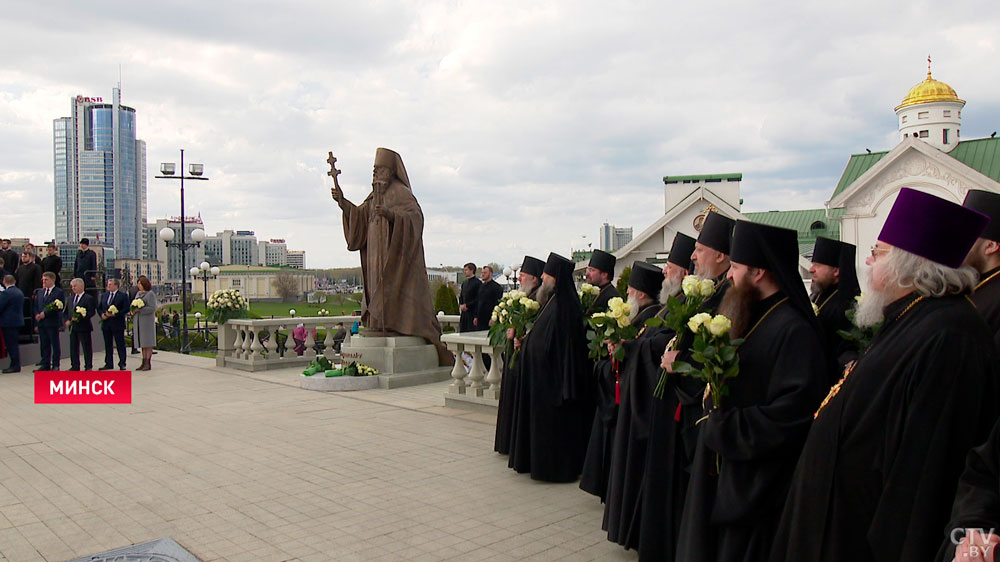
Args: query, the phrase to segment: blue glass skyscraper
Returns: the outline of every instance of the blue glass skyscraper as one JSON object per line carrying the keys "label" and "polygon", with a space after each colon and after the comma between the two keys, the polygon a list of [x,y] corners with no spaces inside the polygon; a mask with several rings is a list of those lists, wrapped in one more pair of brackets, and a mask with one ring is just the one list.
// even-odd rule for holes
{"label": "blue glass skyscraper", "polygon": [[121,104],[120,88],[114,88],[111,104],[100,98],[77,96],[72,99],[72,115],[54,120],[53,130],[54,146],[54,173],[55,229],[57,243],[76,243],[82,236],[115,248],[117,257],[135,259],[142,258],[143,242],[143,229],[146,219],[146,175],[145,142],[136,138],[136,111]]}

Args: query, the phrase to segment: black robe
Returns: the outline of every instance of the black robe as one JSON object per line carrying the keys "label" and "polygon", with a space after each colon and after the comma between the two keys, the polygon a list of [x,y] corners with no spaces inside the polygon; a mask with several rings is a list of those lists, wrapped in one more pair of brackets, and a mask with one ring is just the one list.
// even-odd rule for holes
{"label": "black robe", "polygon": [[911,307],[917,296],[912,294],[888,305],[884,324],[841,387],[814,421],[797,467],[774,546],[771,560],[915,562],[932,559],[940,544],[967,451],[985,440],[998,412],[997,353],[990,330],[964,295],[925,299]]}
{"label": "black robe", "polygon": [[993,333],[995,342],[1000,346],[1000,275],[989,278],[1000,271],[1000,268],[988,271],[981,275],[981,282],[972,295],[971,299]]}
{"label": "black robe", "polygon": [[466,311],[460,313],[460,321],[459,332],[468,332],[477,330],[478,328],[473,326],[473,320],[476,316],[478,311],[478,294],[482,283],[479,278],[474,276],[467,279],[462,283],[459,298],[459,305],[463,304],[467,307]]}
{"label": "black robe", "polygon": [[[627,360],[621,371],[621,402],[618,409],[618,417],[613,427],[614,433],[610,455],[606,502],[602,526],[608,533],[609,540],[630,548],[637,546],[638,533],[631,534],[633,540],[629,542],[630,532],[641,487],[646,458],[646,445],[649,434],[649,415],[654,391],[660,376],[660,361],[667,344],[675,332],[664,326],[644,328],[633,342],[627,345]],[[658,309],[656,316],[662,320],[670,310],[664,305]]]}
{"label": "black robe", "polygon": [[[615,428],[619,413],[619,405],[616,400],[616,381],[612,361],[608,359],[600,359],[594,365],[596,412],[594,416],[580,483],[580,489],[599,497],[603,503],[607,495],[612,448],[615,435]],[[659,307],[655,302],[639,311],[633,322],[636,326],[641,326],[658,311]],[[634,342],[625,342],[626,356],[619,366],[619,379],[624,375],[629,358],[629,351]]]}
{"label": "black robe", "polygon": [[[518,392],[517,387],[519,383],[519,370],[510,366],[510,357],[504,356],[502,377],[500,387],[500,397],[498,403],[494,450],[501,454],[509,454],[510,448],[511,424],[513,419],[514,397]],[[537,291],[537,286],[527,293],[527,298],[534,299]],[[520,361],[520,353],[517,360]]]}
{"label": "black robe", "polygon": [[830,387],[836,382],[845,366],[851,361],[855,360],[858,354],[854,343],[840,336],[837,331],[850,331],[852,327],[851,323],[845,314],[856,305],[855,294],[841,290],[840,285],[834,285],[821,293],[817,294],[813,302],[819,309],[818,318],[823,329],[829,357],[835,361],[838,370],[831,372],[832,378],[829,382]]}
{"label": "black robe", "polygon": [[592,305],[585,311],[585,319],[598,312],[605,312],[608,308],[608,303],[612,298],[621,296],[614,284],[610,282],[599,288],[599,293]]}
{"label": "black robe", "polygon": [[[682,519],[676,557],[679,561],[762,561],[767,557],[795,465],[815,411],[827,390],[831,363],[827,360],[823,341],[814,320],[807,318],[780,292],[752,305],[751,326],[757,325],[739,348],[739,375],[728,380],[729,393],[720,409],[713,411],[698,426],[698,439]],[[716,469],[717,455],[721,462],[721,472]],[[788,558],[805,562],[811,558]]]}
{"label": "black robe", "polygon": [[1000,532],[1000,422],[994,427],[986,443],[970,451],[967,456],[965,468],[959,481],[958,489],[952,509],[951,520],[945,528],[945,537],[936,560],[940,562],[952,562],[955,554],[955,542],[963,537],[966,529],[982,529],[986,534],[992,529],[994,534]]}
{"label": "black robe", "polygon": [[[580,316],[579,301],[561,300],[558,293],[553,295],[542,309],[532,329],[525,337],[514,368],[518,370],[511,425],[509,466],[520,473],[530,472],[532,479],[554,482],[573,482],[579,477],[588,441],[590,424],[594,414],[591,392],[591,368],[584,332],[585,328]],[[576,311],[560,313],[559,306],[576,306]],[[560,320],[571,317],[575,320],[568,322]]]}
{"label": "black robe", "polygon": [[[637,499],[627,530],[622,520],[620,533],[626,532],[623,540],[620,534],[613,538],[609,531],[609,538],[630,548],[637,548],[640,560],[659,561],[673,561],[697,435],[695,423],[702,415],[701,399],[705,385],[695,378],[671,374],[667,380],[663,398],[651,397],[647,417],[644,421],[641,410],[636,410],[632,424],[638,428],[637,436],[642,437],[641,428],[648,427],[645,459],[640,470],[623,476],[633,482],[624,485],[632,489],[635,477],[641,478]],[[645,376],[655,379],[654,390],[659,378],[661,358],[669,340],[662,334],[650,343],[649,357],[652,363],[646,366]],[[715,314],[730,285],[724,274],[716,279],[716,292],[701,307],[708,312]],[[690,332],[684,332],[679,349],[688,350],[693,340]],[[690,361],[690,354],[685,351],[677,358]],[[629,515],[624,512],[626,501],[623,497],[623,519]],[[638,446],[634,451],[638,457]]]}

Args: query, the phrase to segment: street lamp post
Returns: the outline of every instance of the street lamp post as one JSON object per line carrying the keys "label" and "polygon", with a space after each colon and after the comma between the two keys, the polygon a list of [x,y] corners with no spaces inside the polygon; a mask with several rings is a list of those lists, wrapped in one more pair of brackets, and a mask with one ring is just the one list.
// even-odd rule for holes
{"label": "street lamp post", "polygon": [[208,180],[209,178],[203,176],[203,164],[189,164],[188,175],[184,174],[184,150],[180,149],[180,175],[175,175],[176,168],[174,163],[161,163],[161,174],[154,177],[160,179],[180,179],[180,238],[179,242],[173,242],[174,236],[173,229],[166,227],[159,232],[159,238],[165,242],[168,247],[173,246],[180,248],[181,258],[181,299],[183,320],[182,329],[183,333],[180,351],[185,354],[190,353],[188,334],[186,301],[187,287],[186,250],[190,247],[197,247],[206,237],[204,230],[199,228],[191,232],[192,243],[185,240],[184,180]]}
{"label": "street lamp post", "polygon": [[207,261],[203,261],[198,267],[191,267],[190,272],[193,280],[199,277],[203,280],[204,286],[204,290],[203,294],[204,306],[207,314],[207,283],[209,279],[213,279],[217,277],[221,271],[219,267],[210,265]]}

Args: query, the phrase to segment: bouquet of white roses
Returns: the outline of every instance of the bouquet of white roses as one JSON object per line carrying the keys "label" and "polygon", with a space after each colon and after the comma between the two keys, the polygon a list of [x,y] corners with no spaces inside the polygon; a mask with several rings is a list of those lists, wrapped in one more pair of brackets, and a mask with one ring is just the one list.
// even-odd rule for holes
{"label": "bouquet of white roses", "polygon": [[687,329],[695,334],[692,350],[692,359],[700,365],[700,369],[682,361],[675,361],[672,366],[675,372],[700,379],[708,385],[713,401],[713,407],[717,409],[721,406],[722,397],[728,395],[728,388],[724,381],[739,374],[739,364],[737,349],[743,339],[730,339],[731,320],[725,316],[720,314],[713,317],[710,313],[704,312],[693,316],[688,323]]}
{"label": "bouquet of white roses", "polygon": [[506,351],[506,356],[510,358],[508,367],[513,367],[518,351],[512,349],[514,343],[506,338],[508,329],[513,329],[515,338],[523,338],[531,327],[540,310],[540,306],[538,302],[527,297],[525,293],[519,290],[513,290],[503,296],[492,312],[489,333],[491,346],[495,348],[504,347]]}
{"label": "bouquet of white roses", "polygon": [[592,329],[587,331],[589,355],[592,359],[598,359],[609,355],[606,343],[616,344],[616,348],[613,357],[617,361],[624,359],[625,350],[623,346],[619,345],[622,341],[634,339],[638,333],[638,327],[630,322],[631,305],[619,297],[614,297],[609,302],[609,307],[607,311],[594,313],[587,321]]}
{"label": "bouquet of white roses", "polygon": [[76,306],[71,316],[71,322],[77,323],[85,319],[87,312],[86,308],[81,306]]}
{"label": "bouquet of white roses", "polygon": [[63,301],[56,299],[44,307],[44,312],[61,312],[64,307]]}
{"label": "bouquet of white roses", "polygon": [[578,293],[583,311],[586,315],[600,294],[600,288],[588,283],[583,283]]}
{"label": "bouquet of white roses", "polygon": [[112,315],[110,316],[115,316],[119,314],[119,311],[115,305],[111,305],[107,310],[107,314]]}
{"label": "bouquet of white roses", "polygon": [[[737,349],[744,339],[730,339],[731,320],[722,314],[713,316],[706,311],[693,316],[688,323],[688,329],[695,334],[691,358],[699,364],[699,368],[682,361],[673,361],[672,368],[676,373],[696,378],[706,383],[706,394],[712,397],[712,409],[717,409],[721,407],[723,397],[729,395],[729,389],[725,381],[739,374],[739,359]],[[720,459],[717,454],[716,459],[717,471],[721,471]]]}
{"label": "bouquet of white roses", "polygon": [[[682,282],[682,289],[683,299],[671,295],[667,300],[668,313],[664,320],[660,321],[652,319],[653,325],[660,324],[666,325],[674,332],[675,336],[667,346],[668,350],[677,350],[684,332],[691,318],[698,314],[705,300],[715,294],[716,287],[714,281],[710,279],[702,279],[695,275],[687,275]],[[664,368],[654,391],[654,396],[662,399],[668,374]]]}
{"label": "bouquet of white roses", "polygon": [[243,318],[246,314],[247,302],[237,289],[226,289],[217,291],[210,296],[207,303],[208,313],[208,319],[219,324],[223,324],[230,319],[237,318]]}
{"label": "bouquet of white roses", "polygon": [[140,298],[136,298],[131,302],[130,307],[130,312],[133,314],[137,313],[139,310],[145,306],[145,302]]}

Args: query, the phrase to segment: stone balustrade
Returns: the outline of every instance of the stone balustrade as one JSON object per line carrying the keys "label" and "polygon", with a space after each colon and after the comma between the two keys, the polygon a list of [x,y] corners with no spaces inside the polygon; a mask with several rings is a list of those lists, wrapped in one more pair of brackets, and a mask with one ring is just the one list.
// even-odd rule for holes
{"label": "stone balustrade", "polygon": [[[340,357],[334,350],[334,334],[337,324],[342,322],[349,329],[344,344],[350,341],[350,326],[360,318],[356,316],[325,316],[321,317],[301,317],[266,319],[233,319],[218,327],[218,352],[216,358],[217,366],[250,371],[258,371],[303,366],[312,362],[320,354],[335,362],[340,362]],[[298,356],[294,350],[296,344],[290,334],[300,322],[306,329],[305,351]],[[459,315],[437,315],[442,327],[458,328]],[[313,331],[325,330],[324,340],[317,342],[314,338]],[[280,330],[287,338],[279,344],[277,335]]]}
{"label": "stone balustrade", "polygon": [[[461,360],[457,359],[452,372],[453,381],[445,395],[446,403],[450,405],[455,401],[476,403],[489,406],[494,405],[499,401],[503,364],[500,347],[495,349],[490,345],[488,331],[448,334],[442,337],[442,343],[459,358],[464,351],[472,355],[473,361],[468,373]],[[491,365],[487,373],[482,360],[482,354],[491,355]]]}

